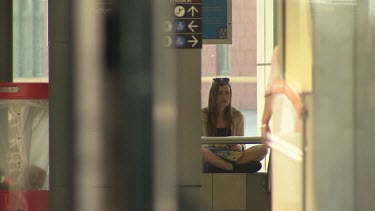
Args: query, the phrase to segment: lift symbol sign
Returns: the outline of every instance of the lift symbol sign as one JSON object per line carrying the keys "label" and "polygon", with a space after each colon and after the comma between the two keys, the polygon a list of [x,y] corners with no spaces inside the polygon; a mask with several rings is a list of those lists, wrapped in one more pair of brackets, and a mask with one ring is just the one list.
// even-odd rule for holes
{"label": "lift symbol sign", "polygon": [[169,15],[168,19],[164,21],[163,26],[162,26],[165,33],[163,43],[165,47],[178,48],[176,49],[197,48],[202,48],[202,0],[170,0],[170,3],[172,3],[172,10]]}

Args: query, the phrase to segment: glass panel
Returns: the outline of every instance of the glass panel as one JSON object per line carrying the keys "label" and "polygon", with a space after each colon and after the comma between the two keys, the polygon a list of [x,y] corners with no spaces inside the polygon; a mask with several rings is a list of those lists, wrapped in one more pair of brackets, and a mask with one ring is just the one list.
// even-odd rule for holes
{"label": "glass panel", "polygon": [[[232,10],[233,40],[232,44],[224,45],[203,45],[202,52],[202,77],[201,96],[202,108],[208,106],[209,92],[213,77],[229,77],[232,90],[232,106],[240,110],[244,117],[245,124],[244,131],[244,136],[259,136],[259,123],[263,112],[264,100],[264,93],[266,81],[271,65],[271,57],[273,49],[274,40],[273,33],[273,1],[241,0],[232,1]],[[267,171],[268,156],[262,160],[263,168],[259,171]],[[255,145],[248,144],[245,148],[249,148]]]}
{"label": "glass panel", "polygon": [[13,2],[13,77],[15,82],[28,82],[32,81],[47,82],[48,80],[48,38],[47,36],[48,32],[47,30],[48,0],[33,0],[29,1],[15,0]]}
{"label": "glass panel", "polygon": [[235,26],[233,33],[233,45],[203,45],[202,52],[202,107],[206,107],[208,103],[208,94],[212,79],[217,76],[226,76],[230,77],[233,92],[232,105],[241,111],[245,116],[245,136],[257,136],[256,126],[257,122],[257,91],[256,76],[257,72],[256,68],[257,48],[257,14],[256,1],[240,0],[232,1],[232,25]]}

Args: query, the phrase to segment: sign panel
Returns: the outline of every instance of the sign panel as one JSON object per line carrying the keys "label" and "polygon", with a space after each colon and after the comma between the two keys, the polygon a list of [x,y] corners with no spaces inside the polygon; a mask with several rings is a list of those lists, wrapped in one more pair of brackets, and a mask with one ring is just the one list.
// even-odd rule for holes
{"label": "sign panel", "polygon": [[165,20],[162,27],[165,33],[163,42],[165,47],[172,48],[202,48],[202,0],[170,0],[170,3],[172,3],[172,8],[169,15],[169,18]]}
{"label": "sign panel", "polygon": [[232,44],[232,25],[231,21],[232,17],[231,12],[232,8],[231,7],[231,0],[204,0],[202,5],[203,33],[203,44]]}
{"label": "sign panel", "polygon": [[202,20],[198,19],[184,19],[180,20],[166,20],[164,23],[164,31],[168,33],[202,33]]}
{"label": "sign panel", "polygon": [[171,47],[184,49],[189,48],[202,48],[202,44],[201,39],[202,41],[202,35],[200,34],[172,34],[168,35],[165,35],[164,38],[163,43],[165,47]]}
{"label": "sign panel", "polygon": [[175,4],[172,14],[175,18],[202,18],[202,4]]}

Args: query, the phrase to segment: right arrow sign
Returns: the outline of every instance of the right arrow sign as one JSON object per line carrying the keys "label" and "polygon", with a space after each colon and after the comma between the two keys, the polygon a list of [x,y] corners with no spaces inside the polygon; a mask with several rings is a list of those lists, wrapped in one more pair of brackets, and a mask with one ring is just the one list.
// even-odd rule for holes
{"label": "right arrow sign", "polygon": [[193,43],[192,46],[193,47],[195,47],[198,42],[199,42],[197,38],[193,35],[191,36],[192,38],[192,40],[188,40],[189,43]]}

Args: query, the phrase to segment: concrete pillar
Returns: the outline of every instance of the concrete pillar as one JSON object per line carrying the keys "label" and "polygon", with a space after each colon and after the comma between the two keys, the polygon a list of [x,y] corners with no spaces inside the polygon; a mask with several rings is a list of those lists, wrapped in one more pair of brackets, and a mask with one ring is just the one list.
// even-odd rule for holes
{"label": "concrete pillar", "polygon": [[12,5],[12,1],[0,1],[0,47],[1,45],[0,52],[0,82],[12,82],[13,80],[12,72],[13,72],[12,68],[13,58],[12,54],[13,50],[12,51],[13,46],[12,43],[13,37],[12,28],[13,18],[12,14],[13,9]]}
{"label": "concrete pillar", "polygon": [[375,144],[374,139],[375,135],[375,131],[373,127],[375,123],[375,117],[374,113],[375,107],[375,98],[373,93],[375,92],[375,77],[374,73],[375,61],[375,1],[357,1],[358,6],[356,23],[357,28],[356,39],[356,58],[354,82],[355,82],[355,97],[354,101],[355,111],[355,145],[353,150],[355,150],[355,168],[353,169],[356,174],[354,183],[355,187],[355,210],[375,210],[375,204],[372,197],[375,193],[375,185],[373,179],[375,176],[375,171],[372,167],[375,156],[374,152]]}
{"label": "concrete pillar", "polygon": [[152,23],[152,12],[150,0],[132,0],[128,1],[113,1],[114,16],[111,21],[113,33],[107,36],[111,37],[108,44],[114,48],[109,49],[117,59],[113,60],[105,73],[106,94],[108,98],[105,108],[108,121],[106,141],[111,145],[112,151],[112,163],[110,164],[113,168],[113,177],[113,195],[111,195],[110,202],[114,207],[108,210],[152,210],[153,187],[152,184],[152,149],[153,145],[152,126],[152,96],[153,92],[152,87]]}
{"label": "concrete pillar", "polygon": [[346,211],[352,211],[354,207],[354,178],[355,174],[354,163],[354,145],[355,139],[354,108],[354,95],[355,85],[354,81],[355,63],[355,19],[356,9],[354,5],[335,2],[336,3],[312,3],[313,41],[313,103],[314,111],[311,117],[314,121],[312,126],[313,130],[313,146],[309,146],[309,149],[313,149],[312,154],[313,164],[312,168],[314,184],[313,190],[306,190],[314,194],[315,206],[314,210],[325,211],[331,211],[335,210]]}
{"label": "concrete pillar", "polygon": [[74,154],[73,139],[74,120],[73,119],[73,89],[72,76],[73,72],[72,57],[73,48],[72,37],[72,12],[71,1],[50,0],[48,4],[49,20],[49,69],[50,75],[49,80],[50,84],[49,95],[50,119],[50,201],[51,211],[60,211],[73,210],[73,201],[74,197],[73,186],[74,188],[73,180],[74,160],[72,155]]}

